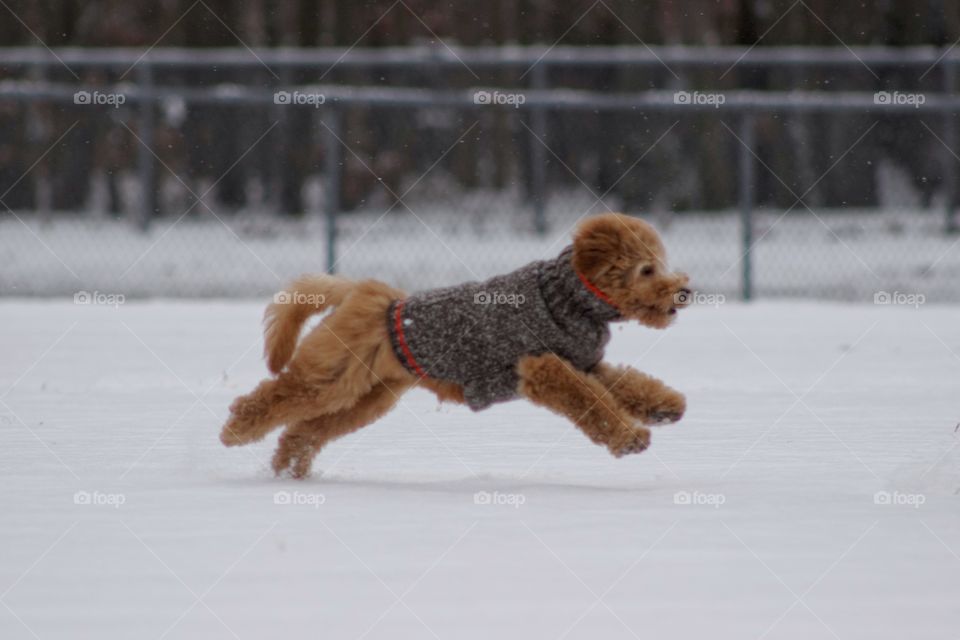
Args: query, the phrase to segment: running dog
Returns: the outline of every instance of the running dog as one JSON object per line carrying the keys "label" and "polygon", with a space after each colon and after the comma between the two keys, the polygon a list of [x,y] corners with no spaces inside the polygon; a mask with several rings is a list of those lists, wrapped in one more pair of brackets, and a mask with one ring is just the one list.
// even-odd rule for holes
{"label": "running dog", "polygon": [[[521,398],[565,416],[589,438],[618,457],[647,449],[651,435],[646,426],[678,421],[685,412],[685,397],[659,380],[628,366],[611,365],[602,360],[611,322],[634,320],[650,328],[665,329],[691,300],[687,275],[668,271],[664,247],[654,228],[639,219],[613,213],[590,217],[578,225],[571,244],[554,259],[534,262],[504,276],[411,295],[376,280],[354,281],[334,275],[303,276],[276,297],[265,313],[265,358],[274,377],[262,381],[254,391],[235,400],[220,437],[226,447],[256,442],[281,425],[286,425],[271,464],[276,473],[302,478],[309,474],[313,459],[327,443],[370,424],[391,409],[403,393],[418,385],[435,393],[441,401],[461,402],[477,412],[495,403]],[[299,341],[300,328],[311,315],[330,310],[318,326]]]}

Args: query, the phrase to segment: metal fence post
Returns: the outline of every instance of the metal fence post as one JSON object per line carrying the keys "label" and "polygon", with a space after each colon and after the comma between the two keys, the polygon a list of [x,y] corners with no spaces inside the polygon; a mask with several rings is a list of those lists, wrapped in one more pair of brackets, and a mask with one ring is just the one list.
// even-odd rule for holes
{"label": "metal fence post", "polygon": [[342,146],[340,140],[342,136],[342,112],[335,106],[326,106],[325,122],[326,126],[324,139],[325,209],[327,248],[327,273],[334,273],[337,261],[336,253],[337,218],[339,211],[342,168]]}
{"label": "metal fence post", "polygon": [[[957,146],[957,136],[956,115],[949,110],[945,110],[943,119],[944,129],[944,141],[950,152],[944,154],[944,184],[946,196],[945,201],[945,233],[956,233],[959,229],[954,214],[956,206],[957,192],[957,166],[953,151]],[[956,67],[947,55],[943,61],[943,90],[946,97],[954,97],[956,90]]]}
{"label": "metal fence post", "polygon": [[[544,107],[540,106],[533,106],[531,113],[531,133],[530,137],[531,151],[531,184],[534,218],[534,227],[537,234],[542,235],[547,231],[545,207],[546,158],[544,144],[546,140],[547,119]],[[536,90],[542,90],[546,88],[547,82],[546,72],[547,68],[545,64],[538,64],[532,68],[532,88]]]}
{"label": "metal fence post", "polygon": [[142,195],[140,217],[138,224],[142,230],[146,230],[159,209],[157,187],[156,159],[154,155],[155,122],[154,87],[153,69],[149,61],[143,60],[139,65],[137,71],[137,77],[141,95],[139,119],[139,135],[141,139],[141,143],[138,148],[138,166]]}
{"label": "metal fence post", "polygon": [[749,111],[744,111],[739,122],[739,135],[741,142],[739,150],[739,205],[741,216],[742,244],[742,299],[749,302],[753,297],[752,243],[753,239],[753,216],[755,173],[754,151],[755,145],[755,115]]}

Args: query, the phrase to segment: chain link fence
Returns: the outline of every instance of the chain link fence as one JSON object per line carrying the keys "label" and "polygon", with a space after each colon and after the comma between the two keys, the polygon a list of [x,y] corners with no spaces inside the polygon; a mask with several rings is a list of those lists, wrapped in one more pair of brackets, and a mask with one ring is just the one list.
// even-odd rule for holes
{"label": "chain link fence", "polygon": [[57,59],[38,49],[0,49],[0,295],[96,295],[204,297],[264,297],[300,273],[333,270],[348,276],[378,278],[414,290],[481,278],[560,252],[580,218],[614,209],[647,218],[664,233],[672,265],[690,272],[698,290],[733,297],[792,296],[882,302],[919,294],[927,301],[960,301],[960,250],[955,250],[956,114],[960,101],[953,91],[957,55],[933,49],[592,48],[436,50],[414,47],[390,50],[204,51],[61,50]]}

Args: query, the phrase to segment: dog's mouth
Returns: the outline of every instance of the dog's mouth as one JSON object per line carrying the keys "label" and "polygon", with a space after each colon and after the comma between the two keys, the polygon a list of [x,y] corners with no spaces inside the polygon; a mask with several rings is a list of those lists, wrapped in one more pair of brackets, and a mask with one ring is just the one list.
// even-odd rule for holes
{"label": "dog's mouth", "polygon": [[692,291],[686,288],[682,288],[672,295],[670,299],[661,305],[649,305],[645,307],[645,310],[657,313],[665,314],[669,316],[675,316],[679,310],[690,305],[692,301]]}
{"label": "dog's mouth", "polygon": [[692,293],[689,289],[683,288],[665,299],[660,301],[656,304],[648,304],[637,307],[640,316],[660,327],[664,321],[672,321],[677,315],[679,310],[684,308],[690,305],[692,301]]}
{"label": "dog's mouth", "polygon": [[667,319],[671,320],[677,316],[679,307],[673,306],[645,305],[637,308],[636,317],[642,321],[652,321],[659,325],[662,319]]}
{"label": "dog's mouth", "polygon": [[674,306],[648,305],[643,305],[637,309],[642,313],[650,313],[657,314],[676,315],[678,307]]}

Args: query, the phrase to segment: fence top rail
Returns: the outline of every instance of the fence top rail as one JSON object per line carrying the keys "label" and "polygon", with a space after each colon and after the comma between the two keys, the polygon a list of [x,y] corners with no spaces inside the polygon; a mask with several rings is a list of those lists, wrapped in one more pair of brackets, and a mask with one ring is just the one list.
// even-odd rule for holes
{"label": "fence top rail", "polygon": [[[611,93],[564,89],[528,90],[515,94],[524,98],[502,105],[476,99],[479,92],[493,93],[499,91],[509,94],[515,91],[497,89],[431,90],[416,88],[330,85],[302,85],[277,87],[281,92],[320,95],[323,101],[277,102],[277,90],[222,83],[211,87],[177,87],[161,86],[142,88],[133,83],[99,86],[81,86],[57,83],[9,80],[0,82],[0,99],[27,101],[39,99],[83,105],[92,104],[77,101],[76,94],[80,92],[124,95],[123,103],[157,102],[176,100],[200,104],[266,105],[318,109],[355,106],[407,107],[450,107],[470,109],[532,109],[634,111],[736,113],[780,111],[807,112],[842,111],[870,112],[878,114],[931,112],[938,113],[954,113],[960,111],[960,94],[927,93],[923,94],[902,94],[903,99],[895,99],[894,94],[861,92],[771,91],[737,90],[703,94],[703,100],[692,97],[692,93],[663,90]],[[115,101],[100,108],[113,109]],[[678,94],[686,94],[687,98],[678,98]]]}
{"label": "fence top rail", "polygon": [[406,47],[362,48],[264,48],[248,50],[241,48],[88,48],[0,47],[0,67],[32,66],[105,67],[125,69],[145,64],[156,67],[183,68],[216,66],[246,68],[261,66],[278,69],[310,67],[422,66],[505,67],[621,65],[662,66],[756,67],[761,66],[896,66],[927,67],[960,64],[960,48],[924,46],[902,47],[819,47],[797,46],[758,47],[710,46],[605,46],[595,47],[563,46],[549,47],[541,46],[455,47],[418,45]]}

